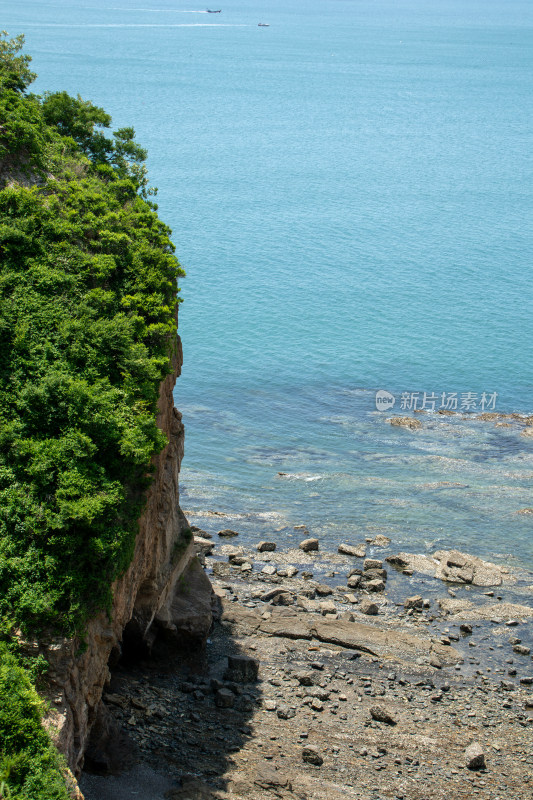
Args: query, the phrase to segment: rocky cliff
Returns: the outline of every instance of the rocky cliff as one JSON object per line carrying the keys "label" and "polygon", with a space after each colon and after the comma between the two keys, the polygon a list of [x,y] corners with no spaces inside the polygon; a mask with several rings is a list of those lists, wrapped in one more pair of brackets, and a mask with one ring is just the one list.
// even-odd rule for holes
{"label": "rocky cliff", "polygon": [[35,643],[34,650],[38,648],[49,661],[49,697],[52,709],[48,718],[48,724],[59,750],[65,754],[69,765],[76,775],[80,773],[91,730],[100,715],[102,693],[110,674],[109,665],[119,657],[123,641],[127,638],[130,649],[150,647],[159,629],[164,628],[188,644],[204,641],[211,624],[211,586],[197,559],[189,525],[179,506],[179,472],[184,450],[184,429],[179,411],[174,407],[173,389],[182,364],[181,343],[178,336],[172,359],[172,372],[161,384],[157,419],[158,425],[168,438],[168,445],[154,458],[155,474],[139,524],[133,560],[125,573],[113,586],[113,602],[111,614],[101,613],[90,621],[84,639],[56,639]]}

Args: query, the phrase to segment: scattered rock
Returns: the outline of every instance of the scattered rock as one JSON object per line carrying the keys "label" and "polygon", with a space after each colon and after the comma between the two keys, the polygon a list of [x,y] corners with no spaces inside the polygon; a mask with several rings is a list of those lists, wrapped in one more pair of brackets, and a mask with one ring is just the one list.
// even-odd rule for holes
{"label": "scattered rock", "polygon": [[125,709],[128,705],[128,698],[122,695],[114,693],[105,693],[104,698],[105,702],[119,707]]}
{"label": "scattered rock", "polygon": [[362,576],[360,575],[353,575],[347,578],[347,585],[349,589],[354,589],[359,587],[362,581]]}
{"label": "scattered rock", "polygon": [[308,538],[299,543],[299,547],[302,551],[307,552],[318,551],[319,545],[318,539],[314,538]]}
{"label": "scattered rock", "polygon": [[276,574],[276,567],[272,565],[268,564],[262,568],[261,573],[267,575],[271,576]]}
{"label": "scattered rock", "polygon": [[518,654],[523,655],[529,655],[531,651],[530,652],[530,648],[521,644],[515,644],[513,647],[513,651]]}
{"label": "scattered rock", "polygon": [[229,689],[225,688],[219,688],[215,693],[215,704],[220,708],[229,708],[233,707],[235,699],[235,695]]}
{"label": "scattered rock", "polygon": [[257,546],[257,550],[260,552],[272,552],[276,550],[276,543],[267,541],[261,541]]}
{"label": "scattered rock", "polygon": [[278,718],[282,719],[287,720],[295,716],[295,710],[290,708],[287,704],[283,703],[278,706],[277,710],[277,714]]}
{"label": "scattered rock", "polygon": [[336,613],[337,609],[335,603],[330,600],[328,601],[323,601],[319,603],[320,612],[323,615]]}
{"label": "scattered rock", "polygon": [[397,721],[387,709],[383,706],[372,706],[370,709],[370,714],[373,719],[377,721],[383,722],[392,726],[396,725]]}
{"label": "scattered rock", "polygon": [[[283,795],[278,794],[279,790],[287,789],[290,792],[292,792],[292,787],[290,779],[284,773],[280,772],[275,768],[268,764],[258,766],[258,770],[254,778],[254,785],[262,789],[275,792],[275,797],[286,796],[284,792]],[[249,792],[245,789],[241,796],[245,797]]]}
{"label": "scattered rock", "polygon": [[399,569],[403,569],[409,566],[409,561],[406,557],[399,555],[392,555],[394,556],[389,556],[385,558],[386,562]]}
{"label": "scattered rock", "polygon": [[247,563],[247,557],[241,554],[237,553],[230,553],[228,556],[228,560],[232,565],[237,566],[241,566]]}
{"label": "scattered rock", "polygon": [[431,556],[403,552],[395,556],[386,557],[387,562],[402,569],[408,568],[416,572],[420,572],[450,583],[469,584],[486,587],[502,585],[503,580],[510,584],[516,580],[506,568],[467,554],[454,550],[446,551],[442,550],[436,552]]}
{"label": "scattered rock", "polygon": [[295,678],[299,681],[300,685],[305,686],[313,686],[315,682],[315,675],[311,672],[301,671],[295,674]]}
{"label": "scattered rock", "polygon": [[310,746],[306,746],[302,751],[302,760],[307,763],[317,766],[321,766],[323,763],[323,758],[315,747]]}
{"label": "scattered rock", "polygon": [[238,532],[235,531],[231,529],[223,529],[218,532],[218,536],[223,537],[235,537],[239,535]]}
{"label": "scattered rock", "polygon": [[283,594],[287,594],[288,590],[281,587],[277,587],[266,592],[260,596],[261,602],[272,603],[278,595]]}
{"label": "scattered rock", "polygon": [[465,749],[465,759],[467,768],[471,770],[477,770],[485,768],[485,757],[483,749],[479,743],[474,742]]}
{"label": "scattered rock", "polygon": [[368,598],[362,598],[360,605],[360,609],[363,614],[368,615],[378,615],[379,610],[378,605]]}
{"label": "scattered rock", "polygon": [[320,596],[328,596],[332,594],[333,593],[333,589],[327,585],[323,584],[320,584],[316,586],[316,594]]}
{"label": "scattered rock", "polygon": [[277,574],[281,577],[286,577],[291,578],[298,574],[298,569],[291,565],[285,567],[281,567],[277,569]]}
{"label": "scattered rock", "polygon": [[206,538],[195,535],[194,538],[194,543],[197,553],[201,553],[205,556],[211,555],[212,552],[216,544],[210,540]]}
{"label": "scattered rock", "polygon": [[407,598],[404,602],[404,609],[421,609],[423,606],[423,598],[418,595],[416,596],[412,596]]}
{"label": "scattered rock", "polygon": [[228,656],[228,667],[224,675],[225,680],[229,680],[239,683],[247,683],[257,681],[258,676],[259,664],[259,660],[243,655],[236,655],[234,656]]}
{"label": "scattered rock", "polygon": [[388,576],[387,571],[384,569],[375,568],[364,571],[362,576],[364,580],[379,578],[386,581]]}
{"label": "scattered rock", "polygon": [[288,606],[294,604],[294,596],[290,592],[286,591],[281,591],[275,594],[275,596],[269,601],[273,605],[279,605]]}
{"label": "scattered rock", "polygon": [[369,592],[380,592],[384,591],[386,587],[385,582],[381,579],[374,579],[365,583],[364,588]]}
{"label": "scattered rock", "polygon": [[381,570],[383,567],[383,562],[379,560],[375,559],[368,558],[364,560],[363,567],[364,571],[373,570]]}

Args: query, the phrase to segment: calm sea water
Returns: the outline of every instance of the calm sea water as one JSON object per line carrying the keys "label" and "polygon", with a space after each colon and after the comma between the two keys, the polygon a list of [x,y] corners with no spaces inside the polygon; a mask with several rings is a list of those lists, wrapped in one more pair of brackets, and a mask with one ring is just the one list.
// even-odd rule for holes
{"label": "calm sea water", "polygon": [[[478,408],[482,393],[496,393],[495,410],[533,412],[532,299],[533,8],[529,0],[294,0],[223,2],[221,15],[172,0],[86,0],[4,0],[1,25],[12,35],[24,32],[38,74],[37,91],[66,89],[107,108],[117,127],[134,123],[140,142],[149,148],[151,181],[159,187],[160,212],[173,228],[178,254],[189,276],[184,280],[180,324],[186,361],[175,395],[188,427],[182,502],[193,520],[211,529],[237,525],[245,542],[274,533],[289,542],[298,540],[291,527],[302,522],[330,545],[383,531],[401,548],[424,549],[447,544],[533,566],[532,517],[515,512],[532,505],[533,443],[516,428],[426,414],[422,431],[395,430],[375,408],[375,390],[393,391],[399,411],[401,392],[442,395],[473,393]],[[210,511],[226,512],[226,519],[209,516]]]}

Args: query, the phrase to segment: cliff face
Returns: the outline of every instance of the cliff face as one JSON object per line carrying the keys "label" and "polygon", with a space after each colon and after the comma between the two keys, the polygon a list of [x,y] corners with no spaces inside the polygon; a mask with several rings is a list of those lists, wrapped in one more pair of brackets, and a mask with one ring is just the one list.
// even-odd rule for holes
{"label": "cliff face", "polygon": [[52,710],[48,718],[48,725],[59,750],[64,753],[71,768],[76,774],[81,770],[90,732],[98,716],[103,689],[109,677],[109,661],[119,655],[125,629],[133,647],[149,646],[160,626],[189,641],[200,642],[207,636],[211,623],[211,586],[197,560],[188,523],[179,507],[179,472],[184,450],[184,429],[179,411],[174,407],[172,392],[182,364],[181,342],[178,338],[172,361],[173,372],[161,383],[157,422],[168,438],[168,444],[154,460],[155,472],[144,512],[140,520],[133,559],[127,571],[113,586],[113,604],[111,616],[101,613],[88,623],[84,646],[77,640],[57,639],[36,645],[49,661],[49,694]]}

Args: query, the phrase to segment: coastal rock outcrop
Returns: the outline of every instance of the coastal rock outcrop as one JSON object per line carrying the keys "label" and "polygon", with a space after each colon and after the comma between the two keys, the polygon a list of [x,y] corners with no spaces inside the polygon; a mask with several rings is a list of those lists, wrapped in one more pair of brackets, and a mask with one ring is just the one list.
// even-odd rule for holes
{"label": "coastal rock outcrop", "polygon": [[440,550],[435,552],[430,556],[402,552],[396,555],[390,556],[385,559],[391,565],[401,570],[409,570],[432,576],[446,582],[464,584],[470,584],[481,587],[500,586],[503,582],[512,583],[515,579],[507,568],[456,550]]}

